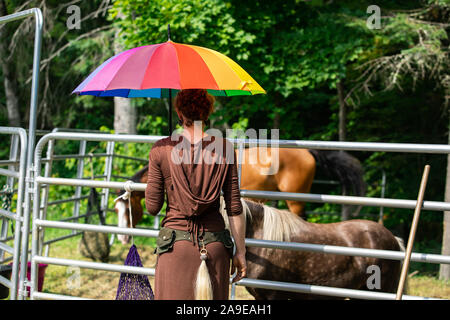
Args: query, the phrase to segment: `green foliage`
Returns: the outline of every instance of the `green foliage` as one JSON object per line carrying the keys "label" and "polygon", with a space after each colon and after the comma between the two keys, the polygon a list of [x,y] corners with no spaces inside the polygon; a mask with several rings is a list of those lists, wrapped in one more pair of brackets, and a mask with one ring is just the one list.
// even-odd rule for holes
{"label": "green foliage", "polygon": [[[211,119],[213,127],[223,129],[266,129],[279,126],[281,139],[338,140],[339,106],[335,84],[343,82],[348,105],[347,136],[349,141],[369,141],[448,144],[449,54],[449,4],[447,0],[378,1],[382,16],[380,29],[370,30],[366,25],[368,7],[373,1],[306,1],[176,0],[115,0],[107,17],[85,19],[80,30],[66,31],[66,16],[60,2],[45,1],[48,16],[43,48],[43,61],[59,48],[66,46],[43,70],[38,128],[65,127],[110,130],[113,126],[113,99],[87,96],[71,96],[70,92],[102,62],[113,55],[114,35],[119,29],[121,44],[127,48],[167,41],[167,25],[170,24],[172,41],[204,46],[224,53],[241,65],[267,91],[267,95],[218,98]],[[446,160],[444,156],[414,154],[353,152],[363,163],[368,190],[367,196],[379,198],[381,191],[381,170],[385,171],[387,179],[386,198],[415,199],[424,164],[430,163],[432,167],[426,199],[442,201],[445,181]],[[138,110],[137,133],[142,134],[167,135],[167,102],[162,99],[134,99],[132,103]],[[14,52],[20,90],[21,111],[25,114],[29,105],[29,76],[32,36],[24,33]],[[434,212],[424,212],[421,218],[425,226],[419,239],[428,245],[432,240],[439,242],[442,214]],[[403,235],[407,234],[411,219],[406,210],[384,208],[385,225]],[[116,153],[147,159],[150,145],[116,144]],[[308,210],[333,212],[328,215],[314,215],[310,218],[318,222],[331,222],[338,219],[339,205],[309,205]],[[141,167],[135,162],[118,158],[114,165],[114,175],[131,176]],[[59,161],[54,163],[54,176],[73,177],[76,172],[77,161]],[[78,142],[58,143],[58,154],[78,153]],[[79,1],[83,15],[91,14],[103,1]],[[70,195],[74,189],[69,187],[58,187],[58,191],[51,189],[51,197],[58,198]],[[0,94],[0,125],[7,124],[5,98]],[[56,209],[49,209],[50,214],[69,214],[73,208],[67,203]],[[313,192],[340,194],[340,189],[314,187]],[[95,175],[103,174],[104,162],[94,158]],[[88,151],[104,152],[106,144],[88,144]],[[7,141],[0,141],[0,157],[7,157]],[[380,208],[363,208],[363,214],[377,216]],[[13,11],[20,5],[19,1],[8,1],[8,8]],[[103,30],[86,37],[81,35],[97,28]],[[90,176],[90,168],[86,166],[84,176]]]}
{"label": "green foliage", "polygon": [[240,29],[238,21],[230,14],[231,5],[229,1],[211,0],[195,0],[175,1],[171,0],[139,1],[117,0],[110,12],[109,18],[120,28],[122,39],[128,48],[167,41],[167,27],[170,23],[171,40],[183,43],[191,43],[212,48],[227,55],[235,53],[238,59],[245,60],[248,56],[247,48],[253,41],[255,36]]}
{"label": "green foliage", "polygon": [[139,122],[137,126],[137,130],[138,134],[157,135],[164,135],[163,130],[167,125],[167,121],[166,121],[160,116],[155,116],[157,117],[150,115],[146,116]]}

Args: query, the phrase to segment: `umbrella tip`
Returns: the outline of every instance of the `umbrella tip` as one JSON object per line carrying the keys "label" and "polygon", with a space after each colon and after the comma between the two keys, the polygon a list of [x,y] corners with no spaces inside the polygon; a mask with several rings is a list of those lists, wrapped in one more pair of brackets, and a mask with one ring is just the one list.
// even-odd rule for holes
{"label": "umbrella tip", "polygon": [[171,41],[170,36],[170,24],[168,24],[168,32],[167,30],[168,34],[168,41]]}

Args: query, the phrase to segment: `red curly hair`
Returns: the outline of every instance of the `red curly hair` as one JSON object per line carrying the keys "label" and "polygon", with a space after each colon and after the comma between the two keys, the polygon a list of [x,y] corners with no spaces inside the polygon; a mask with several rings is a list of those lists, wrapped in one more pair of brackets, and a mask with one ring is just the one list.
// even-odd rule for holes
{"label": "red curly hair", "polygon": [[178,111],[182,114],[182,120],[184,125],[188,126],[192,126],[194,122],[199,120],[204,122],[207,121],[210,115],[213,111],[213,107],[215,99],[204,89],[186,89],[178,92],[175,101],[175,106]]}

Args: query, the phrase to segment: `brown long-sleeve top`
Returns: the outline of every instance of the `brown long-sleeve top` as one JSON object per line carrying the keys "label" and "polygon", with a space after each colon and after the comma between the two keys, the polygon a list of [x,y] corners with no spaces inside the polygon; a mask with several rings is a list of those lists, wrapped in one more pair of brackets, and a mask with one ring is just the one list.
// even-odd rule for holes
{"label": "brown long-sleeve top", "polygon": [[148,212],[153,215],[158,214],[163,205],[165,191],[167,196],[166,216],[163,220],[162,226],[187,231],[192,231],[192,220],[205,231],[219,231],[224,229],[225,225],[219,210],[220,204],[220,191],[223,190],[226,211],[228,215],[237,215],[242,213],[237,171],[236,158],[233,145],[226,139],[209,136],[194,144],[190,142],[181,135],[176,139],[169,137],[157,141],[153,146],[149,155],[149,166],[147,186],[145,192],[145,203]]}

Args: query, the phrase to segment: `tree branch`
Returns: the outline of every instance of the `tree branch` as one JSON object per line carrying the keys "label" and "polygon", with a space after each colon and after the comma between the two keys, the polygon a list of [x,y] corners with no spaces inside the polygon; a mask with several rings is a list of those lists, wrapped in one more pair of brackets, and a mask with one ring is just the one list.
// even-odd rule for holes
{"label": "tree branch", "polygon": [[[99,27],[81,35],[76,38],[76,39],[72,40],[61,47],[50,56],[47,58],[42,60],[40,65],[40,69],[41,71],[46,67],[47,67],[52,60],[59,55],[66,49],[72,45],[73,43],[82,39],[87,38],[95,34],[112,28],[112,26],[108,25],[106,26]],[[26,80],[26,84],[30,83],[32,76],[31,76]]]}

